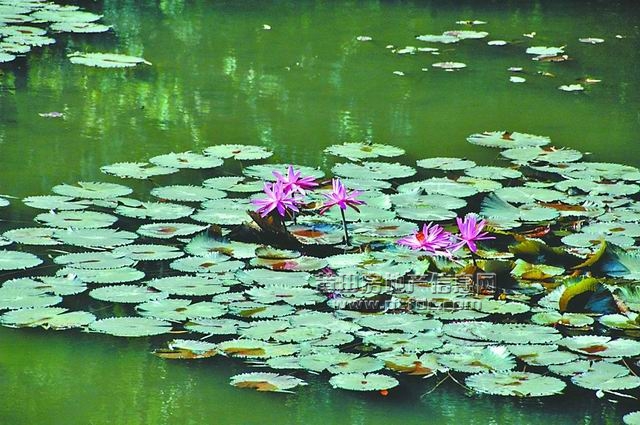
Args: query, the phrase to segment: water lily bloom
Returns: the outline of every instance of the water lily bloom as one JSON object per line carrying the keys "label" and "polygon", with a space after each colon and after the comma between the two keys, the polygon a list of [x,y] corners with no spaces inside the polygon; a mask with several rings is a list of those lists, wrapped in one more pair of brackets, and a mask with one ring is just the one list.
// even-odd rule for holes
{"label": "water lily bloom", "polygon": [[397,244],[409,247],[414,250],[423,250],[436,255],[444,255],[449,256],[451,255],[449,251],[453,237],[450,232],[445,231],[440,225],[430,223],[423,225],[422,230],[417,230],[411,235],[405,237],[398,240]]}
{"label": "water lily bloom", "polygon": [[495,239],[495,237],[487,236],[488,232],[482,232],[486,224],[486,220],[478,220],[477,215],[469,214],[465,216],[464,220],[458,217],[456,219],[460,234],[455,236],[459,241],[452,246],[452,250],[455,251],[467,245],[472,253],[474,253],[478,250],[475,241]]}
{"label": "water lily bloom", "polygon": [[343,211],[350,207],[359,212],[357,205],[362,205],[366,202],[356,199],[362,192],[357,190],[347,191],[340,179],[332,179],[332,192],[324,195],[327,199],[324,205],[321,209],[319,214],[323,214],[329,209],[336,205]]}
{"label": "water lily bloom", "polygon": [[299,193],[304,196],[306,190],[312,189],[318,186],[315,178],[310,176],[302,177],[300,171],[295,171],[293,166],[291,165],[287,169],[287,174],[283,175],[277,171],[273,171],[272,174],[276,177],[277,181],[281,182],[285,191]]}
{"label": "water lily bloom", "polygon": [[263,217],[267,216],[271,211],[276,210],[283,218],[288,210],[296,212],[299,211],[296,204],[299,200],[295,198],[293,192],[284,190],[282,182],[278,182],[274,183],[264,183],[264,192],[267,196],[267,198],[251,200],[251,203],[258,208],[255,210]]}

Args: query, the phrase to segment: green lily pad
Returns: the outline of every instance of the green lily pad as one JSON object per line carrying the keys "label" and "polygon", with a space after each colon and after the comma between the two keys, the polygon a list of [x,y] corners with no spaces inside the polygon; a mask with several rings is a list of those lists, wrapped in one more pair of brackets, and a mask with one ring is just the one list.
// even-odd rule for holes
{"label": "green lily pad", "polygon": [[75,52],[68,55],[71,63],[93,67],[104,68],[123,68],[134,67],[140,64],[152,65],[151,63],[140,57],[111,53],[87,53]]}
{"label": "green lily pad", "polygon": [[254,372],[252,373],[246,373],[232,376],[230,384],[236,387],[254,389],[258,391],[279,392],[291,392],[289,389],[308,384],[304,381],[295,377],[287,375],[281,375],[274,373],[268,373]]}
{"label": "green lily pad", "polygon": [[81,229],[73,230],[71,229],[65,230],[60,229],[53,235],[64,243],[75,246],[90,248],[95,248],[114,247],[122,245],[126,245],[132,243],[138,236],[134,233],[126,231],[120,231],[112,229]]}
{"label": "green lily pad", "polygon": [[342,177],[353,178],[367,178],[381,180],[388,180],[409,177],[415,174],[416,170],[411,167],[397,163],[375,162],[363,162],[362,164],[344,163],[337,164],[332,168],[332,172]]}
{"label": "green lily pad", "polygon": [[221,304],[204,301],[195,303],[190,300],[182,299],[166,299],[151,300],[136,306],[136,311],[142,316],[177,322],[182,322],[191,319],[199,320],[202,319],[211,319],[220,317],[226,314],[227,308]]}
{"label": "green lily pad", "polygon": [[365,374],[359,373],[346,373],[344,374],[339,374],[332,377],[329,382],[334,388],[338,388],[356,391],[376,391],[387,390],[395,387],[399,385],[399,382],[393,377],[386,375],[374,373]]}
{"label": "green lily pad", "polygon": [[153,165],[143,162],[121,162],[101,167],[101,171],[107,174],[114,175],[122,178],[145,179],[156,176],[172,174],[178,172],[178,168],[166,167]]}
{"label": "green lily pad", "polygon": [[54,263],[62,265],[68,265],[75,268],[88,269],[112,269],[129,266],[133,265],[134,261],[130,258],[128,258],[108,252],[103,251],[101,252],[90,252],[63,254],[54,258]]}
{"label": "green lily pad", "polygon": [[546,145],[550,143],[550,139],[547,137],[515,132],[501,131],[494,131],[470,135],[467,139],[470,143],[482,146],[490,147],[503,148],[507,149],[519,147],[542,146]]}
{"label": "green lily pad", "polygon": [[473,161],[464,159],[448,157],[433,157],[435,158],[430,158],[419,160],[416,163],[418,167],[429,169],[437,169],[447,171],[455,171],[468,169],[476,166],[476,163]]}
{"label": "green lily pad", "polygon": [[355,161],[366,159],[376,158],[381,156],[388,157],[394,157],[402,155],[405,153],[404,149],[393,146],[375,143],[345,143],[340,145],[333,145],[326,148],[324,152],[332,155],[346,158]]}
{"label": "green lily pad", "polygon": [[118,218],[110,214],[91,211],[62,211],[60,212],[52,212],[39,214],[34,218],[37,222],[51,227],[64,228],[84,229],[109,227],[116,222]]}
{"label": "green lily pad", "polygon": [[187,223],[171,222],[161,222],[159,223],[155,223],[142,225],[138,228],[137,233],[144,236],[162,239],[169,239],[178,236],[186,236],[206,230],[208,226],[204,226]]}
{"label": "green lily pad", "polygon": [[90,324],[89,329],[94,332],[98,332],[121,337],[140,337],[158,335],[171,332],[171,323],[164,321],[155,319],[139,317],[113,317],[96,321]]}
{"label": "green lily pad", "polygon": [[35,255],[28,253],[16,251],[0,250],[0,271],[7,270],[21,270],[37,266],[44,261]]}
{"label": "green lily pad", "polygon": [[200,202],[212,199],[218,199],[226,197],[226,193],[220,190],[200,186],[184,185],[173,185],[171,186],[157,187],[151,190],[151,195],[165,200],[189,202]]}
{"label": "green lily pad", "polygon": [[122,205],[115,208],[115,213],[121,215],[132,218],[158,220],[172,220],[186,217],[192,214],[194,210],[193,208],[183,205],[164,202],[146,202],[139,206],[131,207]]}
{"label": "green lily pad", "polygon": [[226,286],[224,286],[221,280],[212,278],[197,276],[171,276],[169,277],[157,278],[150,281],[146,282],[147,285],[156,289],[173,295],[186,296],[198,296],[213,295],[226,292],[230,289]]}
{"label": "green lily pad", "polygon": [[268,158],[274,154],[272,152],[260,146],[233,144],[224,144],[222,145],[211,146],[204,149],[203,154],[221,158],[234,158],[238,160],[256,160]]}
{"label": "green lily pad", "polygon": [[52,189],[53,192],[59,195],[75,198],[92,199],[110,199],[125,196],[133,192],[131,188],[121,185],[112,183],[96,182],[78,182],[78,186],[74,186],[65,184],[54,186]]}
{"label": "green lily pad", "polygon": [[9,241],[27,245],[57,245],[61,243],[54,236],[55,230],[48,228],[19,228],[21,229],[16,229],[5,232],[5,233],[1,235]]}
{"label": "green lily pad", "polygon": [[525,397],[531,397],[548,396],[558,394],[562,392],[566,386],[564,382],[556,378],[551,377],[529,372],[498,372],[496,373],[482,373],[473,375],[467,378],[465,382],[467,386],[478,392],[487,394],[508,396]]}
{"label": "green lily pad", "polygon": [[104,284],[130,282],[136,281],[144,278],[145,274],[144,272],[131,267],[125,267],[109,269],[85,269],[70,267],[66,267],[57,271],[57,276],[63,276],[72,275],[77,277],[84,282],[89,283],[99,283]]}
{"label": "green lily pad", "polygon": [[23,199],[24,204],[30,207],[39,209],[50,210],[80,210],[88,208],[88,204],[82,201],[74,201],[73,197],[54,195],[47,195],[43,196],[31,196]]}

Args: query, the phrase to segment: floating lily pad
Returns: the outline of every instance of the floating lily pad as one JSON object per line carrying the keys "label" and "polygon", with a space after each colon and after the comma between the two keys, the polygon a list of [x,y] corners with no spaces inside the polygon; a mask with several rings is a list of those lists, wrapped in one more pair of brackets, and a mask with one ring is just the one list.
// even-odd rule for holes
{"label": "floating lily pad", "polygon": [[150,286],[160,291],[175,295],[188,296],[196,296],[213,295],[229,291],[228,286],[224,286],[221,280],[206,277],[194,276],[171,276],[156,279],[146,282],[148,286]]}
{"label": "floating lily pad", "polygon": [[166,299],[161,299],[149,300],[136,306],[136,311],[142,316],[171,321],[185,321],[188,319],[193,319],[197,320],[218,318],[226,314],[227,309],[224,305],[216,303],[204,301],[195,303],[190,300],[182,299]]}
{"label": "floating lily pad", "polygon": [[36,288],[24,285],[26,286],[14,286],[0,287],[0,310],[11,309],[17,309],[39,307],[46,307],[58,304],[63,300],[61,296],[49,294],[44,288]]}
{"label": "floating lily pad", "polygon": [[190,152],[183,152],[181,153],[171,153],[153,157],[148,161],[159,166],[173,168],[184,169],[182,168],[199,169],[215,168],[222,165],[224,161],[217,157],[198,154]]}
{"label": "floating lily pad", "polygon": [[75,52],[68,55],[71,63],[100,68],[123,68],[134,67],[140,64],[152,65],[151,63],[140,57],[111,53],[87,53]]}
{"label": "floating lily pad", "polygon": [[77,253],[65,254],[55,257],[54,260],[56,264],[72,266],[76,268],[89,269],[112,269],[129,266],[134,263],[133,259],[114,254],[110,252],[85,252],[83,253]]}
{"label": "floating lily pad", "polygon": [[151,190],[151,195],[165,200],[189,202],[201,202],[207,200],[224,198],[227,194],[220,190],[200,186],[182,185],[173,185],[171,186],[157,187]]}
{"label": "floating lily pad", "polygon": [[389,157],[394,157],[402,155],[406,152],[403,149],[393,146],[375,143],[345,143],[341,145],[333,145],[326,148],[325,153],[349,159],[353,161],[358,161],[364,159],[376,158],[380,156]]}
{"label": "floating lily pad", "polygon": [[73,230],[71,229],[65,230],[60,229],[53,235],[63,242],[70,245],[91,248],[115,247],[132,243],[138,236],[134,233],[126,231],[120,231],[112,229],[81,229]]}
{"label": "floating lily pad", "polygon": [[51,190],[59,195],[75,198],[92,199],[110,199],[125,196],[133,192],[131,188],[121,185],[112,183],[96,182],[78,182],[78,186],[74,186],[65,184],[54,186]]}
{"label": "floating lily pad", "polygon": [[274,373],[265,373],[255,372],[253,373],[246,373],[232,376],[230,384],[239,388],[247,388],[254,389],[258,391],[279,392],[290,392],[289,389],[308,384],[304,381],[295,377],[287,375],[281,375]]}
{"label": "floating lily pad", "polygon": [[31,245],[57,245],[61,243],[54,236],[55,229],[41,228],[19,228],[21,229],[16,229],[5,232],[2,236],[10,241],[22,244]]}
{"label": "floating lily pad", "polygon": [[271,181],[276,179],[273,174],[273,170],[286,170],[290,165],[292,166],[304,176],[309,176],[318,179],[324,177],[324,172],[316,168],[294,164],[258,164],[256,165],[252,165],[243,169],[243,173],[245,176],[252,177],[257,179]]}
{"label": "floating lily pad", "polygon": [[83,327],[95,321],[95,316],[89,312],[79,311],[67,312],[67,309],[56,307],[42,307],[40,308],[29,308],[10,311],[0,316],[0,323],[5,326],[10,327],[44,327],[48,329],[60,330],[72,328]]}
{"label": "floating lily pad", "polygon": [[245,339],[237,339],[235,340],[225,341],[219,344],[217,347],[231,357],[246,358],[268,358],[284,356],[295,354],[298,350],[298,346],[294,344],[275,344],[259,340]]}
{"label": "floating lily pad", "polygon": [[446,367],[459,372],[470,373],[475,373],[491,371],[508,371],[513,369],[517,366],[515,360],[506,347],[502,346],[489,346],[491,347],[470,349],[467,352],[444,354],[438,356],[438,362]]}
{"label": "floating lily pad", "polygon": [[120,247],[113,250],[113,254],[117,256],[122,256],[137,261],[156,261],[173,259],[178,258],[184,255],[184,253],[176,247],[167,245],[147,244],[133,244]]}
{"label": "floating lily pad", "polygon": [[62,32],[81,33],[100,33],[108,31],[112,27],[105,25],[88,22],[56,22],[50,26],[51,30],[56,31]]}
{"label": "floating lily pad", "polygon": [[366,178],[382,180],[398,179],[412,176],[416,173],[415,169],[411,167],[397,163],[375,162],[364,162],[360,164],[346,163],[341,163],[337,164],[332,168],[332,172],[340,176],[350,178]]}
{"label": "floating lily pad", "polygon": [[482,373],[470,376],[466,380],[466,385],[478,392],[495,395],[523,397],[529,397],[548,396],[561,393],[567,385],[564,382],[556,378],[550,377],[528,372],[501,372],[497,373]]}
{"label": "floating lily pad", "polygon": [[116,208],[115,213],[128,217],[141,219],[164,220],[172,220],[186,217],[192,214],[194,210],[193,208],[183,205],[164,202],[146,202],[139,206],[132,207],[121,205]]}
{"label": "floating lily pad", "polygon": [[79,10],[56,8],[46,9],[37,11],[31,14],[32,17],[38,20],[47,22],[94,22],[102,18],[102,15],[101,15]]}
{"label": "floating lily pad", "polygon": [[557,343],[562,345],[573,351],[591,356],[608,357],[631,357],[640,355],[640,342],[633,340],[620,338],[613,340],[609,337],[605,336],[585,335],[580,336],[567,337]]}
{"label": "floating lily pad", "polygon": [[162,239],[169,239],[178,236],[187,236],[205,230],[208,226],[204,226],[187,223],[171,222],[163,222],[159,223],[146,224],[139,227],[137,233],[144,236]]}
{"label": "floating lily pad", "polygon": [[323,268],[327,265],[326,260],[320,258],[305,256],[303,256],[298,258],[281,260],[282,259],[269,259],[255,258],[250,261],[250,265],[256,267],[263,267],[278,271],[315,271]]}
{"label": "floating lily pad", "polygon": [[503,131],[495,131],[493,132],[486,132],[469,136],[467,139],[470,143],[487,147],[510,148],[536,146],[543,146],[549,144],[550,140],[548,137],[532,135],[523,133]]}
{"label": "floating lily pad", "polygon": [[212,357],[217,354],[217,346],[216,344],[204,341],[192,340],[176,339],[168,342],[168,349],[156,350],[153,354],[165,359],[200,359]]}
{"label": "floating lily pad", "polygon": [[229,257],[218,253],[214,253],[203,257],[193,256],[189,256],[177,259],[170,263],[170,267],[175,270],[190,273],[214,273],[231,272],[240,269],[244,267],[244,263],[240,261],[229,260]]}
{"label": "floating lily pad", "polygon": [[568,363],[576,360],[580,357],[573,353],[565,351],[557,351],[557,345],[547,345],[533,344],[531,345],[512,345],[508,347],[509,351],[512,353],[522,361],[529,365],[536,366],[545,366]]}
{"label": "floating lily pad", "polygon": [[585,388],[598,391],[618,391],[640,387],[640,378],[630,374],[630,370],[626,367],[618,364],[606,362],[598,362],[593,365],[589,371],[572,377],[571,380],[575,385]]}
{"label": "floating lily pad", "polygon": [[33,208],[48,210],[80,210],[88,208],[88,204],[82,201],[74,201],[73,197],[54,195],[47,195],[43,196],[31,196],[23,199],[24,204]]}
{"label": "floating lily pad", "polygon": [[587,315],[576,313],[562,313],[554,311],[546,311],[542,312],[538,312],[531,317],[531,321],[536,324],[543,325],[553,325],[551,326],[560,325],[574,327],[582,327],[589,326],[594,323],[594,319]]}
{"label": "floating lily pad", "polygon": [[90,324],[88,328],[92,331],[122,337],[140,337],[164,334],[171,331],[171,325],[169,322],[155,319],[139,317],[113,317],[96,321]]}
{"label": "floating lily pad", "polygon": [[113,286],[105,286],[91,290],[89,294],[92,298],[103,301],[107,301],[117,303],[140,303],[164,298],[168,297],[168,294],[152,290],[146,286],[126,285],[117,285]]}
{"label": "floating lily pad", "polygon": [[60,211],[62,212],[44,213],[40,214],[35,217],[36,221],[45,225],[52,227],[81,229],[109,227],[117,221],[117,217],[109,214],[91,211]]}
{"label": "floating lily pad", "polygon": [[28,253],[16,251],[0,250],[0,271],[5,270],[21,270],[37,266],[44,261],[35,255]]}
{"label": "floating lily pad", "polygon": [[142,162],[121,162],[101,167],[101,171],[107,174],[114,175],[122,178],[145,179],[156,176],[172,174],[180,171],[176,168],[157,166]]}
{"label": "floating lily pad", "polygon": [[57,271],[57,276],[63,276],[72,275],[77,277],[84,282],[89,283],[99,283],[104,284],[130,282],[136,281],[144,278],[145,274],[141,271],[131,267],[124,267],[109,269],[85,269],[70,267],[66,267]]}
{"label": "floating lily pad", "polygon": [[260,146],[232,144],[222,144],[224,145],[211,146],[204,149],[204,154],[222,158],[234,158],[238,160],[255,160],[268,158],[274,154],[270,151]]}
{"label": "floating lily pad", "polygon": [[463,170],[477,166],[474,161],[463,159],[458,158],[442,157],[435,157],[431,158],[419,160],[416,163],[418,167],[430,169],[438,169],[446,171],[452,171]]}
{"label": "floating lily pad", "polygon": [[366,374],[356,373],[347,373],[343,374],[339,374],[332,377],[329,382],[334,388],[338,388],[356,391],[376,391],[387,390],[395,387],[400,384],[395,378],[385,375],[373,373]]}

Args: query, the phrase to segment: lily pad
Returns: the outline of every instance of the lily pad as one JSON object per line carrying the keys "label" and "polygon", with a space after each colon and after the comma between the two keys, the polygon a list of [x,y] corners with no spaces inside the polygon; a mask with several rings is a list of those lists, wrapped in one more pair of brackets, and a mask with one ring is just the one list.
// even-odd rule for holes
{"label": "lily pad", "polygon": [[101,171],[107,174],[114,175],[122,178],[145,179],[156,176],[172,174],[180,171],[176,168],[157,166],[142,162],[121,162],[101,167]]}
{"label": "lily pad", "polygon": [[209,155],[221,158],[233,158],[239,160],[256,160],[268,158],[274,154],[270,151],[260,146],[232,144],[225,144],[221,145],[211,146],[203,150],[205,155]]}
{"label": "lily pad", "polygon": [[505,148],[507,149],[519,147],[542,146],[546,145],[550,143],[550,139],[547,137],[515,132],[503,131],[493,131],[470,135],[467,139],[470,143],[482,146],[490,147]]}
{"label": "lily pad", "polygon": [[358,161],[364,159],[376,158],[380,156],[389,157],[394,157],[402,155],[405,153],[404,149],[394,146],[375,143],[345,143],[340,145],[333,145],[326,148],[325,153],[349,159],[353,161]]}
{"label": "lily pad", "polygon": [[564,382],[556,378],[551,377],[529,372],[500,372],[496,373],[482,373],[470,376],[466,380],[466,385],[478,392],[487,394],[508,396],[525,397],[549,396],[561,393],[567,385]]}
{"label": "lily pad", "polygon": [[171,331],[171,325],[169,322],[155,319],[139,317],[112,317],[95,321],[89,325],[89,329],[94,332],[98,332],[121,337],[143,337],[163,334]]}
{"label": "lily pad", "polygon": [[343,374],[339,374],[332,377],[329,382],[334,388],[338,388],[356,391],[376,391],[387,390],[395,387],[399,385],[397,379],[387,375],[372,373],[367,374],[357,373],[347,373]]}
{"label": "lily pad", "polygon": [[100,68],[123,68],[134,67],[140,64],[152,65],[151,63],[140,57],[111,53],[87,53],[75,52],[68,55],[71,63]]}
{"label": "lily pad", "polygon": [[295,377],[287,375],[281,375],[274,373],[265,373],[255,372],[253,373],[246,373],[232,376],[230,384],[239,388],[247,388],[254,389],[258,391],[281,392],[290,392],[289,389],[308,384],[304,381]]}
{"label": "lily pad", "polygon": [[183,152],[181,153],[171,153],[153,157],[148,161],[154,164],[163,167],[183,169],[206,169],[220,167],[224,161],[217,157],[198,154],[190,152]]}
{"label": "lily pad", "polygon": [[66,184],[58,185],[53,187],[52,191],[59,195],[75,198],[92,199],[110,199],[128,195],[128,194],[132,193],[132,189],[122,185],[112,183],[96,182],[78,182],[78,186],[74,186]]}
{"label": "lily pad", "polygon": [[35,255],[28,253],[16,251],[0,250],[0,271],[7,270],[21,270],[37,266],[44,261]]}

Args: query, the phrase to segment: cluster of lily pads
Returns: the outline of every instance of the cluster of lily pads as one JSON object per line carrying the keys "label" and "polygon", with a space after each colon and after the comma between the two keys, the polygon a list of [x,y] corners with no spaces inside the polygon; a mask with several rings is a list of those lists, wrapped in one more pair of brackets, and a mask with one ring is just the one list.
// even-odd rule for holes
{"label": "cluster of lily pads", "polygon": [[[272,155],[260,146],[218,145],[196,152],[170,153],[153,157],[147,162],[110,164],[101,168],[107,175],[150,182],[149,194],[133,198],[133,188],[113,181],[55,185],[52,195],[26,197],[23,204],[42,211],[34,217],[39,226],[6,230],[1,237],[0,324],[11,327],[75,328],[123,337],[181,334],[155,351],[160,357],[186,359],[225,356],[244,360],[261,371],[232,376],[232,385],[266,391],[288,391],[304,383],[305,373],[325,374],[334,388],[387,393],[412,375],[424,377],[466,375],[465,386],[480,393],[525,397],[559,395],[569,383],[602,394],[634,397],[625,391],[640,387],[635,361],[640,354],[639,329],[640,291],[635,280],[640,274],[640,202],[640,169],[624,165],[581,161],[582,154],[575,150],[550,147],[550,138],[514,132],[496,131],[470,135],[471,144],[501,149],[502,164],[483,167],[467,159],[441,157],[417,160],[416,167],[385,159],[404,155],[402,148],[373,143],[349,143],[327,147],[326,154],[341,158],[330,170],[344,187],[360,189],[358,211],[328,210],[336,190],[322,170],[301,165],[256,163]],[[455,256],[418,248],[432,235],[428,229],[453,230],[456,218],[472,212],[484,217],[493,241],[475,232],[474,257],[459,250]],[[296,205],[296,217],[264,210],[263,191],[292,170],[317,180],[318,186]],[[202,184],[175,184],[179,171],[203,176]],[[492,276],[494,286],[479,285],[480,277]],[[8,199],[0,198],[0,207],[9,205]],[[350,235],[345,241],[343,218]]]}
{"label": "cluster of lily pads", "polygon": [[[395,54],[402,55],[413,55],[426,53],[437,56],[443,53],[438,47],[431,47],[435,44],[443,44],[447,46],[447,51],[451,51],[451,45],[467,40],[478,40],[487,38],[490,34],[486,31],[479,31],[472,29],[456,29],[445,31],[441,34],[426,34],[416,36],[416,40],[422,42],[431,44],[427,47],[415,46],[407,46],[401,47],[390,44],[385,47]],[[539,62],[563,62],[571,59],[564,50],[566,46],[557,47],[534,45],[526,48],[525,53],[533,56],[533,60]],[[591,85],[602,81],[596,78],[588,77],[581,77],[577,83],[561,84],[558,89],[571,92],[585,90],[585,85]],[[468,67],[466,63],[448,60],[435,62],[430,65],[435,68],[450,72],[459,71]],[[525,39],[534,39],[537,33],[533,32],[522,35],[524,39],[509,41],[498,39],[489,40],[486,44],[490,46],[507,46],[520,43]],[[513,83],[526,83],[526,78],[520,75],[526,72],[523,67],[508,67],[510,74],[509,81]],[[593,37],[578,38],[579,42],[593,45],[603,43],[605,39]],[[466,27],[472,27],[485,24],[488,22],[476,20],[466,20],[455,22]],[[374,40],[372,36],[357,36],[356,40],[365,42]],[[551,73],[543,70],[536,72],[545,77],[556,77]],[[393,74],[400,76],[405,76],[405,72],[396,69]],[[430,68],[422,68],[421,71],[428,71]],[[624,38],[620,34],[616,38]]]}
{"label": "cluster of lily pads", "polygon": [[[98,22],[103,16],[82,10],[79,6],[71,5],[62,5],[44,0],[22,0],[17,2],[13,0],[0,0],[0,64],[14,61],[17,57],[25,55],[30,52],[32,48],[50,45],[56,43],[55,35],[61,33],[74,33],[91,34],[107,32],[111,27]],[[87,53],[75,52],[68,55],[71,63],[104,68],[114,68],[131,67],[141,63],[151,64],[142,58],[114,53]]]}

